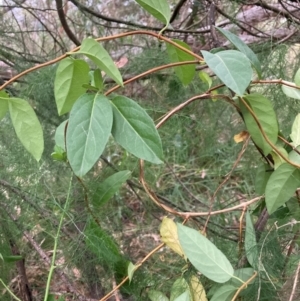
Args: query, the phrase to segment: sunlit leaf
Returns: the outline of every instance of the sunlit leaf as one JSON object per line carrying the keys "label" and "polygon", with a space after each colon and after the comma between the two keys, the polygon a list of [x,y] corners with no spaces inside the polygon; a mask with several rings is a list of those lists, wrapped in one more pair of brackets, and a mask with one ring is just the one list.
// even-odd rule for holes
{"label": "sunlit leaf", "polygon": [[279,166],[272,174],[267,184],[266,189],[265,196],[266,204],[269,214],[271,214],[277,209],[281,206],[293,196],[297,188],[300,187],[300,170],[286,163]]}
{"label": "sunlit leaf", "polygon": [[155,290],[149,290],[148,293],[148,298],[152,301],[169,301],[169,300],[166,296],[166,295],[159,291]]}
{"label": "sunlit leaf", "polygon": [[248,46],[248,45],[243,42],[239,37],[232,33],[222,28],[216,27],[216,29],[222,33],[236,48],[244,54],[246,55],[246,56],[250,61],[253,66],[256,70],[259,77],[260,79],[262,70],[261,69],[261,65],[256,55]]}
{"label": "sunlit leaf", "polygon": [[250,215],[248,210],[246,213],[246,221],[245,240],[245,251],[247,259],[251,266],[255,268],[256,270],[258,267],[258,251],[256,239],[256,234]]}
{"label": "sunlit leaf", "polygon": [[177,223],[178,231],[178,235],[181,246],[185,254],[189,260],[197,270],[204,274],[203,275],[212,280],[219,283],[223,283],[229,280],[233,275],[234,271],[232,266],[224,254],[211,242],[204,236],[195,230]]}
{"label": "sunlit leaf", "polygon": [[162,163],[163,154],[161,140],[157,130],[156,129],[153,121],[143,108],[140,107],[137,103],[130,99],[123,96],[117,96],[111,100],[111,102],[113,109],[113,121],[112,134],[118,144],[137,157],[157,164]]}
{"label": "sunlit leaf", "polygon": [[154,17],[166,25],[169,24],[171,13],[169,5],[167,1],[165,0],[135,0],[135,1]]}
{"label": "sunlit leaf", "polygon": [[[193,61],[194,60],[193,56],[172,45],[173,44],[166,43],[167,51],[170,59],[172,63],[179,62],[189,61]],[[176,73],[179,78],[184,85],[188,85],[193,79],[195,74],[195,65],[187,64],[189,65],[185,65],[174,67]],[[190,50],[190,46],[183,42],[179,40],[172,40],[177,43],[179,45],[189,50]]]}
{"label": "sunlit leaf", "polygon": [[[299,165],[300,165],[300,155],[294,150],[292,150],[289,154],[288,156],[289,160]],[[300,145],[295,149],[299,152],[300,152]]]}
{"label": "sunlit leaf", "polygon": [[299,146],[300,144],[300,112],[296,117],[293,123],[291,132],[290,137],[292,141],[292,145],[295,147]]}
{"label": "sunlit leaf", "polygon": [[131,261],[128,266],[128,276],[130,283],[132,279],[132,278],[137,267],[138,266],[134,265]]}
{"label": "sunlit leaf", "polygon": [[[262,95],[256,93],[247,95],[244,98],[247,102],[253,111],[269,140],[274,144],[276,144],[278,133],[278,124],[275,112],[269,99],[266,98]],[[256,145],[261,148],[265,156],[266,155],[271,152],[272,148],[267,142],[263,136],[255,120],[241,100],[240,102],[240,106],[247,129]]]}
{"label": "sunlit leaf", "polygon": [[204,288],[199,278],[194,275],[193,275],[190,280],[189,282],[190,286],[190,293],[192,297],[192,300],[203,301],[207,301],[206,293]]}
{"label": "sunlit leaf", "polygon": [[163,242],[175,252],[181,256],[184,256],[184,253],[179,242],[177,230],[177,226],[173,220],[169,218],[165,217],[164,217],[162,222],[160,226],[160,233],[162,242]]}
{"label": "sunlit leaf", "polygon": [[75,174],[80,177],[86,174],[92,167],[99,158],[105,147],[111,132],[112,122],[112,109],[109,101],[104,95],[94,94],[84,94],[77,100],[72,109],[70,114],[67,132],[66,142],[67,146],[67,155],[71,166]]}
{"label": "sunlit leaf", "polygon": [[122,77],[119,71],[114,62],[107,51],[104,49],[102,45],[93,39],[92,38],[88,38],[83,41],[79,51],[78,52],[74,52],[68,53],[73,55],[78,54],[83,54],[93,61],[97,66],[120,85],[123,86],[123,82]]}
{"label": "sunlit leaf", "polygon": [[109,201],[112,197],[120,188],[123,183],[130,177],[131,173],[130,171],[126,170],[125,171],[121,171],[114,174],[106,179],[101,183],[99,185],[95,191],[93,195],[93,199],[92,199],[94,207],[98,208],[102,206]]}
{"label": "sunlit leaf", "polygon": [[17,136],[27,151],[38,161],[39,161],[42,155],[44,148],[44,144],[43,133],[41,125],[34,111],[30,105],[25,100],[17,98],[9,98],[9,106],[10,116]]}
{"label": "sunlit leaf", "polygon": [[[282,85],[282,90],[284,93],[286,95],[291,98],[298,99],[300,99],[300,90],[295,88],[284,85]],[[294,85],[294,83],[292,82],[286,82],[292,85]]]}
{"label": "sunlit leaf", "polygon": [[209,67],[219,78],[224,84],[234,92],[239,95],[243,95],[246,89],[249,85],[252,77],[252,70],[250,62],[248,58],[244,54],[240,52],[235,50],[231,50],[221,51],[215,54],[202,50],[202,54],[206,62]]}
{"label": "sunlit leaf", "polygon": [[70,58],[66,58],[60,62],[57,69],[56,74],[54,85],[54,91],[58,114],[62,115],[69,112],[75,102],[86,90],[83,86],[83,84],[89,84],[89,66],[85,61],[81,60],[77,60]]}
{"label": "sunlit leaf", "polygon": [[235,292],[236,294],[237,289],[236,287],[232,285],[227,284],[222,286],[214,293],[214,294],[210,301],[231,301],[233,296],[234,296]]}

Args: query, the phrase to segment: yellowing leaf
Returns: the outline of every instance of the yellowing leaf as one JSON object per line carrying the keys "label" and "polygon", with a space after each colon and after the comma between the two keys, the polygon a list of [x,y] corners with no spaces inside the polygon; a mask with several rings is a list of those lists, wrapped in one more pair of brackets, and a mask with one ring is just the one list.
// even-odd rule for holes
{"label": "yellowing leaf", "polygon": [[194,275],[193,275],[190,280],[189,287],[190,285],[190,291],[192,298],[193,301],[207,301],[206,293],[204,288],[202,284],[198,278]]}
{"label": "yellowing leaf", "polygon": [[234,136],[234,140],[237,144],[238,143],[245,141],[249,136],[249,133],[247,131],[243,131],[238,134]]}
{"label": "yellowing leaf", "polygon": [[185,256],[183,251],[179,242],[177,231],[177,226],[173,220],[166,217],[164,217],[160,227],[160,233],[162,242],[163,242],[175,252],[179,254],[181,256]]}

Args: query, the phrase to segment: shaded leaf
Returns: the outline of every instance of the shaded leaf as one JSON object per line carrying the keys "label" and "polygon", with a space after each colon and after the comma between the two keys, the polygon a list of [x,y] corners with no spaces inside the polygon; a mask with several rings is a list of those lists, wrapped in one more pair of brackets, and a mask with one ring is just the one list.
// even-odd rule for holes
{"label": "shaded leaf", "polygon": [[3,93],[5,93],[4,91],[0,91],[1,95],[0,93],[0,121],[5,116],[9,109],[8,100],[4,95],[6,95]]}
{"label": "shaded leaf", "polygon": [[184,256],[184,253],[179,242],[177,230],[177,226],[173,220],[169,218],[165,217],[164,217],[162,222],[160,226],[160,233],[162,242],[163,242],[175,252],[181,256]]}
{"label": "shaded leaf", "polygon": [[[274,144],[276,144],[278,133],[278,125],[276,115],[271,103],[269,99],[266,98],[262,95],[256,93],[247,95],[244,98],[247,102],[253,111],[269,140]],[[242,112],[246,126],[253,140],[259,148],[261,148],[265,156],[271,152],[272,148],[267,142],[263,136],[255,120],[244,104],[240,100],[240,108]]]}
{"label": "shaded leaf", "polygon": [[293,196],[296,190],[300,185],[300,170],[286,163],[279,166],[272,174],[267,184],[266,189],[265,196],[266,204],[269,214],[271,214],[277,209],[281,206]]}
{"label": "shaded leaf", "polygon": [[248,46],[248,45],[243,42],[239,37],[232,33],[224,29],[217,27],[215,28],[224,35],[232,44],[248,58],[253,66],[256,70],[259,77],[260,79],[262,70],[261,69],[261,65],[256,55]]}
{"label": "shaded leaf", "polygon": [[163,154],[161,140],[157,130],[156,129],[153,121],[143,108],[140,107],[137,103],[130,99],[123,96],[117,96],[111,100],[111,102],[113,109],[113,121],[112,134],[118,144],[137,157],[157,164],[162,163]]}
{"label": "shaded leaf", "polygon": [[233,297],[237,290],[237,288],[232,285],[227,284],[222,286],[214,293],[214,294],[210,301],[231,301]]}
{"label": "shaded leaf", "polygon": [[9,106],[10,116],[17,136],[27,151],[38,161],[39,161],[42,155],[44,148],[44,144],[43,133],[41,125],[34,111],[30,105],[25,100],[17,98],[9,98]]}
{"label": "shaded leaf", "polygon": [[54,91],[58,114],[62,115],[69,112],[75,102],[86,90],[83,86],[83,84],[89,84],[89,65],[85,61],[81,60],[76,60],[72,58],[66,58],[59,63],[56,73],[54,84]]}
{"label": "shaded leaf", "polygon": [[262,163],[258,166],[255,180],[255,190],[257,194],[261,195],[265,193],[265,189],[268,181],[273,171],[269,165],[264,163]]}
{"label": "shaded leaf", "polygon": [[[300,99],[300,90],[298,89],[283,85],[282,86],[282,90],[285,95],[291,98],[298,99]],[[292,82],[287,82],[290,84],[294,85],[294,83]]]}
{"label": "shaded leaf", "polygon": [[135,1],[154,17],[163,23],[167,25],[169,22],[171,17],[171,13],[169,5],[167,1],[165,0],[135,0]]}
{"label": "shaded leaf", "polygon": [[112,175],[106,179],[101,183],[99,185],[94,193],[92,201],[93,201],[93,205],[98,208],[102,206],[112,198],[114,194],[118,191],[123,183],[130,177],[131,173],[130,171],[126,170],[125,171],[121,171],[116,173]]}
{"label": "shaded leaf", "polygon": [[104,89],[102,88],[104,88],[102,75],[100,69],[97,68],[94,72],[93,70],[93,75],[92,79],[91,84],[97,88],[101,91]]}
{"label": "shaded leaf", "polygon": [[68,121],[69,120],[65,120],[58,126],[55,132],[55,144],[64,150],[65,150],[65,135],[66,125]]}
{"label": "shaded leaf", "polygon": [[[270,153],[274,161],[274,168],[275,170],[282,164],[286,162],[282,157],[278,155],[278,153],[273,150],[273,151]],[[288,154],[287,152],[282,146],[276,145],[276,149],[286,158],[288,158]]]}
{"label": "shaded leaf", "polygon": [[300,144],[300,112],[296,117],[293,123],[291,132],[290,137],[292,141],[292,145],[295,147],[299,146]]}
{"label": "shaded leaf", "polygon": [[159,291],[155,290],[151,290],[148,292],[148,296],[151,301],[169,301],[169,300],[166,296],[166,295]]}
{"label": "shaded leaf", "polygon": [[3,256],[1,253],[0,255],[0,259],[4,260],[3,261],[3,262],[8,263],[10,263],[22,260],[23,258],[23,256],[19,255]]}
{"label": "shaded leaf", "polygon": [[[299,165],[300,165],[300,155],[294,150],[292,150],[289,154],[288,156],[290,161],[291,161]],[[299,152],[300,152],[300,145],[295,149]]]}
{"label": "shaded leaf", "polygon": [[186,291],[183,293],[174,300],[175,301],[190,301],[190,296],[189,291]]}
{"label": "shaded leaf", "polygon": [[[254,273],[254,269],[249,267],[248,268],[244,268],[238,269],[234,271],[234,275],[236,278],[231,278],[230,282],[228,284],[235,286],[237,288],[239,288],[241,286],[242,282],[246,282],[247,281],[252,277]],[[252,284],[254,282],[254,278],[253,280],[248,284]],[[241,279],[240,280],[236,279],[237,278]]]}
{"label": "shaded leaf", "polygon": [[173,284],[171,288],[170,297],[170,301],[173,301],[182,294],[189,288],[188,283],[186,281],[183,277],[181,277],[177,279],[176,280]]}
{"label": "shaded leaf", "polygon": [[[172,45],[173,44],[166,43],[166,47],[167,49],[168,55],[172,63],[188,61],[193,61],[194,57],[191,55]],[[188,85],[193,79],[195,74],[195,65],[187,64],[189,65],[186,65],[174,67],[175,71],[176,74],[181,81],[184,85]],[[173,41],[175,42],[179,45],[189,50],[191,50],[190,46],[183,42],[179,40],[174,39]]]}
{"label": "shaded leaf", "polygon": [[75,174],[80,177],[86,174],[92,167],[99,158],[103,151],[110,136],[112,124],[112,111],[110,103],[104,95],[94,94],[84,94],[77,100],[72,109],[70,114],[66,140],[67,148],[67,155],[71,166]]}
{"label": "shaded leaf", "polygon": [[208,73],[204,72],[205,71],[200,71],[198,75],[199,75],[200,80],[204,82],[205,84],[206,82],[208,86],[208,90],[210,88],[212,84],[212,80]]}
{"label": "shaded leaf", "polygon": [[251,266],[256,269],[258,268],[258,251],[256,239],[256,234],[250,215],[248,210],[246,213],[246,221],[245,240],[245,250],[247,259]]}
{"label": "shaded leaf", "polygon": [[181,246],[185,254],[190,261],[194,266],[199,271],[208,278],[214,281],[219,283],[223,283],[229,280],[233,275],[234,271],[232,266],[224,254],[211,242],[204,236],[197,231],[193,229],[187,227],[177,223],[178,231],[178,235]]}
{"label": "shaded leaf", "polygon": [[79,51],[78,52],[70,53],[68,54],[83,54],[93,61],[96,65],[120,85],[123,86],[123,82],[122,77],[119,71],[114,62],[107,51],[103,48],[103,46],[93,39],[92,38],[88,38],[83,41]]}
{"label": "shaded leaf", "polygon": [[221,51],[215,54],[202,50],[203,58],[204,56],[205,61],[209,67],[219,78],[224,84],[234,92],[239,95],[243,95],[246,89],[249,85],[252,77],[252,70],[251,65],[248,59],[244,54],[240,52],[235,50],[231,50]]}
{"label": "shaded leaf", "polygon": [[195,301],[207,301],[206,293],[204,288],[199,278],[194,275],[193,275],[190,280],[189,282],[190,284],[190,295],[192,296],[192,300]]}

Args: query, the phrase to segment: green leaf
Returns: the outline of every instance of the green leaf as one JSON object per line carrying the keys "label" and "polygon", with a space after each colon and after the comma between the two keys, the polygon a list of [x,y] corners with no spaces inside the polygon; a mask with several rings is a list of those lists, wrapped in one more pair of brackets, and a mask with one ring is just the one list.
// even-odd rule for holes
{"label": "green leaf", "polygon": [[4,95],[5,92],[4,91],[0,91],[1,95],[0,93],[0,120],[2,120],[8,111],[9,109],[8,100]]}
{"label": "green leaf", "polygon": [[290,137],[292,141],[292,145],[295,147],[296,147],[300,145],[300,112],[296,117],[294,121],[292,126],[292,130],[290,136]]}
{"label": "green leaf", "polygon": [[[269,139],[275,145],[277,141],[278,131],[278,125],[276,115],[274,110],[270,101],[262,95],[255,93],[244,96],[244,98],[252,109],[260,123],[265,133]],[[272,148],[267,142],[263,136],[255,120],[244,104],[240,100],[240,108],[242,112],[246,126],[253,140],[259,148],[263,151],[265,156],[271,152]]]}
{"label": "green leaf", "polygon": [[44,144],[43,133],[41,125],[34,111],[30,105],[25,100],[17,98],[9,98],[9,106],[10,116],[17,136],[27,151],[39,162],[44,149]]}
{"label": "green leaf", "polygon": [[232,285],[227,284],[222,286],[214,293],[214,294],[210,301],[231,301],[233,296],[234,296],[235,292],[236,294],[237,289],[236,287]]}
{"label": "green leaf", "polygon": [[258,251],[256,239],[256,235],[254,227],[250,216],[249,211],[247,211],[246,216],[246,221],[245,240],[245,250],[247,259],[251,266],[256,269],[258,268]]}
{"label": "green leaf", "polygon": [[200,71],[199,73],[199,77],[202,82],[203,80],[203,82],[208,84],[208,88],[210,88],[212,84],[212,80],[210,76],[205,72],[204,71]]}
{"label": "green leaf", "polygon": [[261,195],[265,193],[265,189],[268,181],[273,171],[269,165],[264,163],[262,163],[258,166],[255,180],[255,190],[258,195]]}
{"label": "green leaf", "polygon": [[113,109],[113,121],[112,134],[118,144],[119,144],[129,152],[139,158],[158,164],[162,163],[163,154],[161,140],[157,130],[156,129],[153,121],[143,108],[140,107],[137,103],[130,99],[123,96],[117,96],[111,100],[111,102]]}
{"label": "green leaf", "polygon": [[189,291],[186,291],[183,293],[174,300],[175,301],[190,301],[190,295]]}
{"label": "green leaf", "polygon": [[109,54],[103,47],[103,46],[93,39],[92,38],[88,38],[83,41],[79,51],[72,53],[74,52],[68,53],[73,55],[78,54],[83,54],[93,61],[97,66],[120,85],[123,86],[123,82],[122,77],[119,71]]}
{"label": "green leaf", "polygon": [[85,61],[81,60],[76,60],[72,58],[66,58],[60,62],[56,72],[56,75],[54,83],[54,91],[58,114],[62,115],[69,112],[74,104],[78,97],[85,93],[86,89],[82,86],[89,83],[89,65]]}
{"label": "green leaf", "polygon": [[138,266],[134,265],[131,261],[128,266],[128,274],[129,282],[131,282],[133,275],[137,267]]}
{"label": "green leaf", "polygon": [[69,120],[65,120],[58,126],[55,132],[55,144],[64,150],[65,150],[65,135],[66,125],[68,121]]}
{"label": "green leaf", "polygon": [[[295,88],[290,87],[285,85],[282,85],[282,90],[285,95],[291,98],[298,99],[300,99],[300,90]],[[292,82],[286,82],[293,85],[295,84]]]}
{"label": "green leaf", "polygon": [[167,1],[165,0],[134,0],[142,7],[153,16],[160,21],[165,24],[168,25],[171,17],[171,13],[169,5]]}
{"label": "green leaf", "polygon": [[[278,153],[273,150],[271,153],[270,153],[274,161],[274,168],[275,170],[282,164],[286,162],[282,157],[278,155]],[[276,148],[280,153],[282,155],[286,158],[288,158],[288,154],[286,150],[282,146],[276,145]]]}
{"label": "green leaf", "polygon": [[252,75],[252,70],[251,65],[248,59],[244,54],[240,52],[235,50],[231,50],[221,51],[215,54],[202,50],[202,54],[206,62],[209,67],[219,78],[224,84],[234,92],[239,95],[243,95],[245,91],[249,85],[251,81]]}
{"label": "green leaf", "polygon": [[294,77],[294,81],[297,86],[300,86],[300,68],[299,68],[296,73]]}
{"label": "green leaf", "polygon": [[130,177],[131,173],[130,171],[126,170],[125,171],[121,171],[114,174],[106,179],[101,183],[100,183],[93,196],[93,205],[97,207],[98,209],[110,200],[112,196],[116,193],[124,182]]}
{"label": "green leaf", "polygon": [[[300,155],[294,150],[292,150],[289,154],[289,160],[299,165],[300,165]],[[300,145],[295,149],[299,152],[300,150]]]}
{"label": "green leaf", "polygon": [[104,87],[103,82],[102,73],[101,75],[101,70],[97,68],[97,69],[93,71],[92,76],[93,74],[91,84],[97,88],[101,91],[102,91]]}
{"label": "green leaf", "polygon": [[[234,276],[237,278],[231,278],[229,283],[227,283],[234,286],[237,288],[239,288],[241,285],[242,284],[241,281],[245,282],[249,280],[253,275],[254,273],[254,269],[249,267],[248,268],[244,268],[238,269],[234,271]],[[248,284],[252,284],[254,282],[254,278],[253,280]],[[239,279],[241,280],[238,280]]]}
{"label": "green leaf", "polygon": [[296,190],[300,185],[300,170],[286,163],[284,163],[277,168],[271,175],[266,187],[265,197],[267,209],[270,215],[277,209],[281,206],[293,196]]}
{"label": "green leaf", "polygon": [[[193,61],[194,57],[171,44],[167,43],[166,42],[166,46],[168,54],[168,55],[172,63],[188,61]],[[188,85],[193,79],[195,74],[195,65],[194,65],[188,64],[190,65],[186,65],[174,67],[175,71],[176,74],[181,81],[184,85]],[[175,42],[179,45],[189,50],[190,50],[190,46],[183,42],[179,40],[174,39],[173,41]]]}
{"label": "green leaf", "polygon": [[224,254],[211,242],[204,236],[197,231],[188,227],[184,226],[180,224],[177,224],[178,230],[178,234],[180,243],[185,254],[190,261],[196,269],[200,271],[203,275],[212,280],[219,283],[223,283],[229,280],[233,275],[234,271],[232,266]]}
{"label": "green leaf", "polygon": [[2,262],[9,263],[10,263],[22,260],[23,258],[23,256],[19,255],[3,256],[1,253],[0,256],[1,254],[0,258],[4,261]]}
{"label": "green leaf", "polygon": [[76,102],[71,110],[67,132],[66,142],[67,148],[67,155],[71,166],[75,174],[80,177],[86,174],[92,167],[99,158],[103,151],[110,136],[113,118],[112,117],[112,111],[110,103],[104,95],[94,94],[83,94]]}
{"label": "green leaf", "polygon": [[176,280],[173,284],[171,288],[170,297],[170,301],[173,301],[182,294],[188,289],[189,289],[189,286],[185,279],[182,277],[181,277],[177,279]]}
{"label": "green leaf", "polygon": [[155,290],[151,290],[148,292],[148,296],[151,301],[169,301],[169,300],[166,296],[166,295],[159,291]]}
{"label": "green leaf", "polygon": [[262,70],[261,69],[261,65],[256,55],[248,46],[248,45],[243,42],[239,37],[232,33],[224,29],[217,27],[215,28],[224,35],[234,46],[248,58],[253,66],[256,70],[259,77],[260,79]]}

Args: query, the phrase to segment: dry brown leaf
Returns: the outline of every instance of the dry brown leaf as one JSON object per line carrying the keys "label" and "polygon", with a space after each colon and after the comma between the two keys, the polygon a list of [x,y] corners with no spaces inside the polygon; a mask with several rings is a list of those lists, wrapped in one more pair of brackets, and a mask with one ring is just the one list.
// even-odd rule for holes
{"label": "dry brown leaf", "polygon": [[238,134],[234,136],[234,140],[237,144],[238,143],[245,141],[249,136],[249,133],[247,131],[243,131]]}

